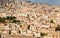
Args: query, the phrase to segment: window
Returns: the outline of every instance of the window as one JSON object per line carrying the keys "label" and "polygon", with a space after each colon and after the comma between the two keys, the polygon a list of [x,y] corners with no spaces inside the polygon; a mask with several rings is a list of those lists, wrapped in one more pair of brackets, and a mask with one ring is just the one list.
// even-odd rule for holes
{"label": "window", "polygon": [[27,29],[30,29],[30,25],[28,25]]}
{"label": "window", "polygon": [[20,29],[19,31],[19,35],[21,33]]}
{"label": "window", "polygon": [[9,30],[9,35],[11,35],[11,30]]}
{"label": "window", "polygon": [[4,25],[7,26],[7,24]]}

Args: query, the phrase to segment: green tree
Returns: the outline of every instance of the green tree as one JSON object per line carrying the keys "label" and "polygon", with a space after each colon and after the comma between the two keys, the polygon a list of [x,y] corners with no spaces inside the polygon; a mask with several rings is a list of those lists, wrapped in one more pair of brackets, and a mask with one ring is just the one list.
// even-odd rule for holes
{"label": "green tree", "polygon": [[20,25],[20,20],[16,20],[16,17],[14,16],[9,16],[5,17],[0,17],[0,22],[7,23],[19,23]]}
{"label": "green tree", "polygon": [[20,20],[13,20],[12,23],[16,23],[21,21]]}
{"label": "green tree", "polygon": [[40,35],[43,36],[48,35],[46,34],[41,32]]}
{"label": "green tree", "polygon": [[52,20],[50,20],[50,23],[54,23],[54,21]]}
{"label": "green tree", "polygon": [[9,20],[13,20],[17,18],[14,16],[7,16],[6,19]]}
{"label": "green tree", "polygon": [[1,16],[0,18],[0,22],[5,22],[5,18],[4,20]]}
{"label": "green tree", "polygon": [[42,38],[46,35],[48,34],[44,33],[40,32],[42,33],[40,33],[41,37]]}
{"label": "green tree", "polygon": [[55,12],[60,12],[57,10],[55,10]]}

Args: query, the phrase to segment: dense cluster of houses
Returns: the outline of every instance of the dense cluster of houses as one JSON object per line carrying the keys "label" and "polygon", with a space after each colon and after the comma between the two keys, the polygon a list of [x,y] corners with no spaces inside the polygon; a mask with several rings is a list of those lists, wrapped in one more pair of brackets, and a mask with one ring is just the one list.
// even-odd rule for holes
{"label": "dense cluster of houses", "polygon": [[41,4],[37,4],[29,2],[14,2],[16,3],[12,3],[5,5],[7,6],[1,7],[0,8],[0,17],[14,16],[18,19],[16,20],[20,20],[20,23],[8,23],[0,22],[0,33],[4,34],[5,36],[10,35],[17,35],[20,36],[18,35],[28,36],[39,37],[43,38],[41,37],[48,38],[60,38],[60,31],[59,33],[60,29],[60,28],[56,28],[59,27],[60,27],[60,8],[58,7],[52,6]]}

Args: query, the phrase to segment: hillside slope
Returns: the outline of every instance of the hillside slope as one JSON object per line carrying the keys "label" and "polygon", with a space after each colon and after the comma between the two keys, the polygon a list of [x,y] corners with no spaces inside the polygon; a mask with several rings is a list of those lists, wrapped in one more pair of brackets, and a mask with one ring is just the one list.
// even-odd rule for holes
{"label": "hillside slope", "polygon": [[[41,35],[41,32],[47,34],[48,37],[49,35],[52,36],[53,34],[54,36],[57,35],[57,32],[56,32],[55,27],[57,27],[59,25],[60,26],[60,8],[59,7],[53,7],[54,6],[44,5],[44,4],[35,4],[35,3],[30,3],[30,2],[15,2],[15,3],[12,3],[5,6],[3,7],[2,8],[0,7],[0,17],[13,16],[17,17],[17,19],[19,19],[21,22],[20,24],[13,24],[13,23],[8,23],[6,24],[7,27],[5,27],[5,24],[2,23],[3,26],[2,27],[5,29],[3,32],[1,31],[4,34],[8,35],[7,33],[9,33],[8,30],[11,30],[12,32],[11,32],[11,35],[20,35],[20,34],[24,36],[34,36],[34,37],[40,37],[43,36]],[[5,28],[9,28],[9,29],[7,30],[7,29],[5,29]],[[8,27],[11,26],[11,28]],[[17,32],[20,31],[20,32]],[[56,34],[54,35],[54,34]],[[4,28],[5,27],[5,28]]]}

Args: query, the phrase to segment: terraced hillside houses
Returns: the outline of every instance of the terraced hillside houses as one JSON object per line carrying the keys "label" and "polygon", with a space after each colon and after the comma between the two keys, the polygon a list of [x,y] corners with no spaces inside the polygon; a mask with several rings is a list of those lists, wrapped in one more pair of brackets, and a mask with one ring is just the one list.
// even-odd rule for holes
{"label": "terraced hillside houses", "polygon": [[[29,38],[28,36],[31,36],[31,37],[36,37],[36,38],[60,38],[60,7],[50,6],[46,4],[36,4],[36,3],[33,3],[28,1],[27,2],[15,2],[15,3],[6,4],[5,6],[2,6],[0,5],[1,6],[0,8],[0,20],[2,20],[2,19],[6,21],[0,21],[0,32],[2,35],[4,35],[5,38],[6,36],[15,36],[16,35],[16,36],[24,36],[25,37],[25,36]],[[16,17],[16,19],[15,18],[14,19],[10,17]],[[6,20],[6,17],[8,17],[7,20]],[[16,22],[16,20],[20,20]],[[19,23],[16,23],[19,22]],[[3,18],[1,19],[1,18]],[[12,21],[14,21],[12,22]],[[9,17],[8,16],[9,16]]]}

